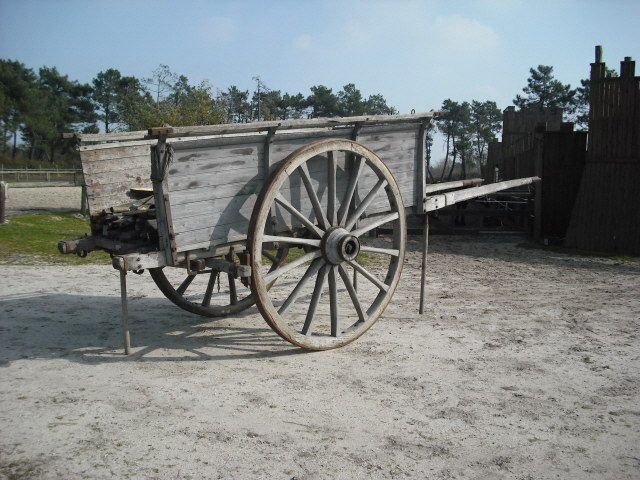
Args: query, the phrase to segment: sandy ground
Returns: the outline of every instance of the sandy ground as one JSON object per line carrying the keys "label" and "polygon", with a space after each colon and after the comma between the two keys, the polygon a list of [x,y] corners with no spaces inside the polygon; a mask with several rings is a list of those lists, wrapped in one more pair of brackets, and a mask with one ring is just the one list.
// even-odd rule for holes
{"label": "sandy ground", "polygon": [[21,214],[40,211],[59,211],[80,210],[81,204],[81,187],[44,187],[30,188],[14,187],[10,186],[8,190],[8,195],[7,208],[8,214]]}
{"label": "sandy ground", "polygon": [[307,354],[283,342],[273,334],[253,307],[238,317],[210,322],[182,311],[162,298],[147,275],[130,278],[132,331],[135,353],[127,358],[120,351],[118,280],[116,272],[108,267],[0,267],[3,280],[0,309],[0,478],[350,478],[412,478],[623,479],[640,478],[640,265],[526,249],[513,237],[433,237],[430,260],[428,313],[417,316],[419,255],[415,251],[408,257],[402,282],[383,319],[356,343],[338,350]]}

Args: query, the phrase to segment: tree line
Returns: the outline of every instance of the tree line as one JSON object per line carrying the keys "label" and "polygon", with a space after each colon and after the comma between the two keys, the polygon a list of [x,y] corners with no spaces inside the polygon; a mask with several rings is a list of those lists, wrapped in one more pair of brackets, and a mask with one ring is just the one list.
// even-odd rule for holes
{"label": "tree line", "polygon": [[[252,92],[233,85],[224,90],[216,90],[206,81],[194,84],[185,76],[174,73],[167,65],[161,65],[147,78],[128,77],[113,67],[100,72],[88,83],[81,83],[61,73],[55,67],[43,67],[35,71],[17,61],[0,59],[0,134],[2,138],[0,155],[50,161],[75,155],[73,141],[61,139],[59,133],[67,131],[89,133],[140,130],[162,125],[182,126],[266,120],[398,113],[380,93],[365,97],[353,82],[336,92],[324,85],[311,86],[309,94],[292,94],[268,88],[259,77],[254,77],[257,86]],[[471,172],[478,172],[486,159],[488,144],[496,138],[501,128],[502,113],[495,101],[459,101],[445,99],[440,109],[441,114],[426,133],[427,171],[431,182],[450,180],[455,175],[465,177]],[[576,90],[554,78],[552,67],[541,65],[532,69],[523,92],[514,98],[513,103],[520,108],[561,107],[580,125],[585,125],[588,112],[589,81],[584,79]],[[442,135],[443,159],[433,160],[434,135]]]}
{"label": "tree line", "polygon": [[322,84],[311,87],[309,95],[284,93],[266,88],[258,77],[257,89],[253,92],[233,86],[221,91],[215,91],[207,81],[193,85],[186,76],[174,74],[167,65],[160,65],[148,79],[124,75],[112,68],[99,72],[91,82],[85,84],[71,79],[54,68],[42,67],[37,72],[16,61],[0,59],[0,128],[2,155],[14,157],[19,153],[30,159],[36,158],[51,161],[73,149],[72,141],[60,139],[60,132],[76,131],[84,133],[141,130],[160,125],[181,126],[282,119],[362,115],[369,114],[394,114],[398,112],[379,93],[365,97],[352,82],[336,93]]}
{"label": "tree line", "polygon": [[[441,115],[436,118],[435,126],[427,133],[427,172],[430,181],[437,182],[452,179],[457,168],[457,175],[466,178],[471,169],[481,175],[481,168],[486,162],[488,144],[496,138],[501,129],[502,112],[494,101],[484,101],[458,102],[447,98],[440,107]],[[565,84],[555,78],[552,66],[540,65],[529,70],[529,76],[521,94],[517,94],[513,100],[513,104],[520,109],[562,108],[565,114],[565,119],[574,122],[578,129],[586,130],[588,126],[589,97],[590,87],[589,79],[582,79],[578,88],[572,88],[570,84]],[[439,172],[434,173],[431,163],[433,139],[435,129],[443,136],[444,158],[438,165]],[[607,75],[612,76],[617,75],[614,70],[607,69]]]}

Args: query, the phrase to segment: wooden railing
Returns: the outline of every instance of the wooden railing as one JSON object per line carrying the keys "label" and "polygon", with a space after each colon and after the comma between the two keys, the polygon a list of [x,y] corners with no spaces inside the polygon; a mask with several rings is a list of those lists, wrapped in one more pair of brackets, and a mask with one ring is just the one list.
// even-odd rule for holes
{"label": "wooden railing", "polygon": [[51,168],[47,169],[37,168],[5,168],[0,164],[0,180],[10,184],[14,187],[64,186],[82,186],[84,182],[82,171],[81,169],[67,169]]}

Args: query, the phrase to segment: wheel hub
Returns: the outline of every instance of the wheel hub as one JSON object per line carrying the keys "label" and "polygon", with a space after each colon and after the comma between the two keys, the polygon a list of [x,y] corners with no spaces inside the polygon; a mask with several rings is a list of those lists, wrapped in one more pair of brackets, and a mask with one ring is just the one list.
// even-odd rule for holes
{"label": "wheel hub", "polygon": [[324,257],[331,263],[336,265],[346,261],[351,261],[355,259],[359,253],[360,249],[360,243],[357,237],[350,234],[346,229],[339,227],[335,227],[328,230],[324,236],[321,243],[321,247]]}

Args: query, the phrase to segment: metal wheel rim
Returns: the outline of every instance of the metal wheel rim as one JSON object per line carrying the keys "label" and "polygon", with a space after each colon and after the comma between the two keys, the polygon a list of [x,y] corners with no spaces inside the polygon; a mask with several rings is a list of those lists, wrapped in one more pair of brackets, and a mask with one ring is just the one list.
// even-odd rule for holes
{"label": "metal wheel rim", "polygon": [[[354,341],[363,334],[377,321],[389,302],[397,286],[402,269],[406,239],[406,224],[403,201],[399,188],[391,172],[375,153],[358,143],[348,140],[329,139],[316,142],[303,147],[290,154],[268,180],[257,199],[250,222],[248,243],[251,256],[252,276],[252,287],[258,308],[269,325],[284,339],[303,348],[313,350],[323,350],[340,347]],[[347,152],[371,167],[380,179],[385,179],[385,189],[389,203],[395,211],[393,244],[396,254],[390,262],[384,282],[386,291],[381,290],[365,314],[365,320],[341,332],[334,337],[334,313],[336,290],[335,284],[339,275],[348,291],[349,289],[340,267],[333,266],[324,273],[330,283],[331,309],[331,338],[310,335],[289,326],[273,303],[266,288],[269,280],[259,268],[260,256],[265,235],[264,230],[269,212],[284,181],[295,171],[309,160],[314,157],[331,151]],[[337,205],[338,197],[334,195],[333,212],[337,212],[335,220],[339,222],[340,210]],[[313,261],[310,270],[319,257],[307,254],[307,259]],[[328,169],[331,169],[332,155],[327,154]],[[342,217],[353,219],[342,211]],[[321,274],[314,273],[317,282]],[[354,308],[356,303],[351,296]],[[335,162],[333,168],[335,173]]]}

